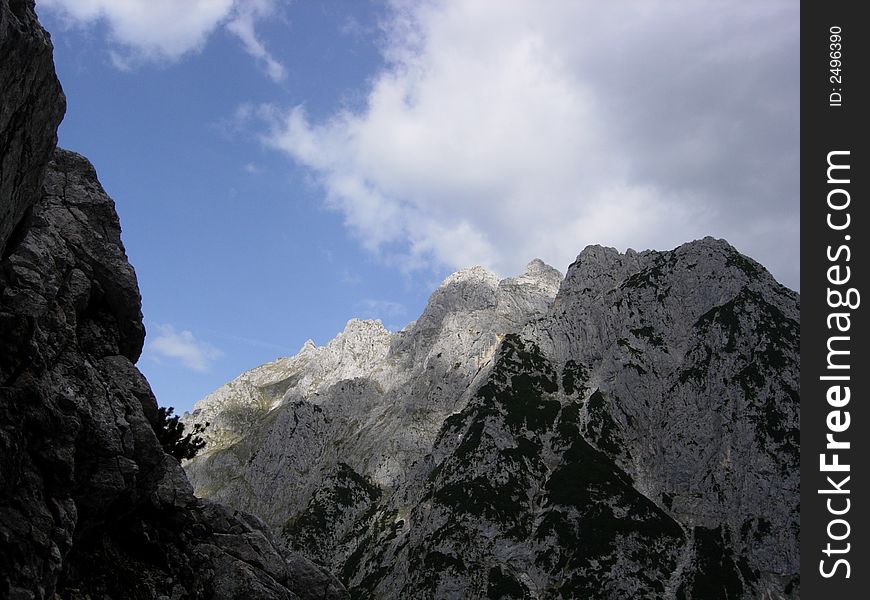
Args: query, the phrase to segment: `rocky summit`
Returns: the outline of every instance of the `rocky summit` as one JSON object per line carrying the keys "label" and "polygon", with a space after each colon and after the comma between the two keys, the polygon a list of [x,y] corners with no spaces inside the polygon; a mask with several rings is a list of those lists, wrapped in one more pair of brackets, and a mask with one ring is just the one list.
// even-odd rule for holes
{"label": "rocky summit", "polygon": [[57,127],[64,112],[64,97],[53,69],[51,40],[35,18],[33,0],[0,0],[0,251],[0,576],[0,598],[15,600],[42,599],[180,599],[184,598],[337,599],[347,596],[338,580],[305,558],[288,550],[257,517],[196,497],[178,462],[165,453],[154,430],[159,425],[157,401],[136,366],[145,335],[136,276],[126,257],[113,201],[105,194],[90,163],[80,155],[55,148]]}
{"label": "rocky summit", "polygon": [[587,247],[564,275],[536,259],[518,277],[502,279],[477,266],[449,276],[431,296],[421,316],[401,331],[390,333],[377,321],[353,320],[323,348],[308,341],[296,355],[252,369],[201,400],[183,420],[189,424],[210,422],[206,450],[184,466],[197,493],[259,516],[299,553],[332,571],[357,599],[672,598],[699,600],[799,597],[799,295],[777,283],[763,267],[721,240],[707,238],[664,252]]}

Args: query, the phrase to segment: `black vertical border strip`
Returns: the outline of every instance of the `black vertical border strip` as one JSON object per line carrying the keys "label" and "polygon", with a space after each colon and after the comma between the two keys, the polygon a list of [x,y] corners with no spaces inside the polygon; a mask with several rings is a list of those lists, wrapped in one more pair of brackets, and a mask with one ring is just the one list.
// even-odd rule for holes
{"label": "black vertical border strip", "polygon": [[[870,233],[867,180],[870,176],[866,137],[870,136],[870,110],[866,80],[870,73],[867,50],[870,39],[870,24],[858,14],[863,3],[839,1],[801,3],[801,175],[801,523],[801,597],[807,599],[856,600],[870,597],[870,534],[867,515],[870,510],[870,473],[867,468],[870,451],[869,364],[867,357],[870,292],[866,285],[868,269],[867,238]],[[827,369],[828,337],[834,335],[849,335],[849,370],[837,374],[849,373],[850,403],[838,410],[849,411],[850,427],[835,439],[851,442],[851,449],[839,452],[840,462],[851,465],[848,473],[821,473],[820,454],[838,451],[825,449],[828,411],[837,410],[829,405],[825,395],[832,382],[819,380],[822,375],[834,373]],[[849,185],[827,184],[828,152],[848,150]],[[853,286],[863,295],[857,309],[828,307],[828,288],[844,291]],[[830,27],[842,27],[841,82],[831,81]],[[829,210],[827,194],[835,188],[846,188],[850,197],[848,209],[836,212]],[[833,312],[850,312],[850,332],[828,331],[827,315]],[[836,286],[828,282],[828,269],[835,264],[852,268],[849,282]],[[829,539],[828,524],[840,517],[849,523],[849,537],[840,541]],[[849,476],[848,495],[819,494],[819,490],[830,488],[827,475],[839,483],[845,474]],[[841,223],[847,210],[851,220],[848,230],[834,231],[825,223],[829,212]],[[842,563],[831,578],[821,576],[820,560],[829,573],[837,558],[846,558],[850,567],[850,578],[845,577],[846,568]],[[841,245],[849,245],[852,260],[829,261],[828,246],[834,254]],[[835,511],[844,509],[846,497],[851,501],[848,513],[838,517],[829,513],[826,503],[831,497]],[[848,553],[824,555],[828,543],[835,549],[843,549],[850,544]],[[842,106],[830,106],[831,92],[842,93]],[[838,522],[830,529],[837,538],[846,532],[846,526]],[[834,201],[842,203],[844,195],[838,192]]]}

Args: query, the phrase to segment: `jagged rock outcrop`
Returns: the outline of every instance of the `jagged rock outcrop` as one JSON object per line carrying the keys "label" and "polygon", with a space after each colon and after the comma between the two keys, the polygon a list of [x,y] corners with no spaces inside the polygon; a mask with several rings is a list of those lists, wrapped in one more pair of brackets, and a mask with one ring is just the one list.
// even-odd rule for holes
{"label": "jagged rock outcrop", "polygon": [[65,111],[65,99],[53,67],[52,47],[49,35],[38,23],[34,10],[34,0],[0,0],[0,88],[2,95],[0,106],[0,205],[0,257],[4,254],[7,240],[14,239],[13,228],[24,220],[33,198],[37,195],[45,166],[56,144],[56,131]]}
{"label": "jagged rock outcrop", "polygon": [[[580,254],[557,298],[552,320],[531,325],[525,334],[543,344],[552,339],[547,353],[558,361],[572,361],[593,367],[591,384],[607,393],[598,416],[589,420],[600,443],[612,446],[611,455],[634,478],[638,489],[661,504],[698,537],[718,537],[758,573],[797,573],[799,516],[799,296],[775,282],[762,266],[744,256],[723,241],[709,238],[668,252],[619,255],[616,251],[597,248]],[[619,277],[610,283],[596,272],[602,263]]]}
{"label": "jagged rock outcrop", "polygon": [[532,314],[544,315],[552,303],[562,274],[535,261],[520,278],[502,280],[480,267],[461,271],[448,278],[434,293],[422,316],[399,333],[390,334],[378,321],[351,320],[337,337],[321,349],[308,342],[296,356],[279,360],[246,373],[200,401],[184,422],[210,422],[208,452],[188,465],[187,472],[199,493],[257,514],[274,527],[284,527],[295,512],[293,508],[307,503],[341,463],[356,473],[365,473],[379,489],[395,489],[407,476],[409,468],[427,454],[445,418],[463,407],[474,382],[482,378],[504,331],[516,329]]}
{"label": "jagged rock outcrop", "polygon": [[42,196],[33,207],[30,225],[0,266],[0,323],[3,345],[0,373],[2,388],[0,443],[3,459],[0,475],[0,563],[4,598],[46,598],[54,591],[71,598],[100,596],[135,598],[179,597],[340,598],[341,585],[305,559],[288,555],[259,519],[197,498],[176,460],[164,454],[153,430],[158,406],[146,381],[134,366],[144,340],[139,294],[134,273],[125,256],[113,204],[100,187],[92,166],[81,156],[58,149],[46,173]]}
{"label": "jagged rock outcrop", "polygon": [[53,70],[49,37],[35,19],[32,1],[0,0],[0,82],[3,92],[0,114],[0,186],[0,395],[0,597],[14,599],[89,598],[342,598],[347,595],[339,582],[309,560],[288,552],[258,518],[197,498],[177,461],[164,453],[152,427],[157,421],[157,404],[147,382],[135,367],[145,337],[136,276],[126,257],[112,200],[104,192],[89,161],[74,153],[54,149],[57,124],[63,112],[63,98]]}
{"label": "jagged rock outcrop", "polygon": [[590,245],[564,276],[535,260],[520,278],[501,280],[477,267],[450,276],[432,296],[421,318],[387,340],[378,323],[363,330],[379,352],[368,353],[347,379],[336,365],[354,362],[325,349],[308,345],[294,358],[277,361],[287,369],[243,389],[238,384],[263,375],[257,369],[200,402],[187,422],[222,416],[217,400],[237,414],[269,390],[260,415],[236,429],[236,437],[212,440],[203,455],[185,466],[198,492],[259,514],[312,559],[328,566],[358,598],[717,598],[798,597],[799,297],[725,242],[708,238],[665,252],[625,252]]}

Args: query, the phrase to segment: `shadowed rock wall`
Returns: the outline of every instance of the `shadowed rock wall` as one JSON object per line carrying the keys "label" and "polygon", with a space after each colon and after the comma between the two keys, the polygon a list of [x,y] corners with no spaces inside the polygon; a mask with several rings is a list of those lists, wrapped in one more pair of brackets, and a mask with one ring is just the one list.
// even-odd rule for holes
{"label": "shadowed rock wall", "polygon": [[61,598],[343,598],[344,590],[332,577],[308,561],[287,552],[257,518],[196,498],[178,462],[164,453],[151,426],[156,422],[157,403],[146,380],[135,367],[145,337],[136,275],[126,258],[113,201],[105,194],[89,161],[77,154],[55,148],[57,125],[64,111],[64,98],[53,69],[50,38],[37,22],[32,1],[0,0],[0,166],[0,507],[0,598]]}

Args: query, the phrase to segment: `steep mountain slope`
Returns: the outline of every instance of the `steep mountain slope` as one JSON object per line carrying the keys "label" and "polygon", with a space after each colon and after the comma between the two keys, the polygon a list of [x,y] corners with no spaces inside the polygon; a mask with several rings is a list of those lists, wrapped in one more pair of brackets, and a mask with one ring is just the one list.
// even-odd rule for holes
{"label": "steep mountain slope", "polygon": [[188,465],[187,471],[199,493],[254,512],[274,526],[282,526],[302,506],[342,462],[357,473],[365,473],[381,489],[394,489],[405,479],[410,466],[427,454],[445,418],[464,406],[475,381],[482,380],[503,332],[519,326],[531,315],[547,313],[562,275],[536,260],[519,278],[501,280],[478,266],[452,275],[436,290],[422,316],[399,333],[389,334],[378,321],[351,320],[343,332],[322,349],[307,343],[297,355],[251,370],[202,400],[184,421],[210,422],[208,451]]}
{"label": "steep mountain slope", "polygon": [[64,110],[63,96],[53,70],[49,37],[36,20],[32,0],[0,0],[0,153],[0,469],[0,597],[14,600],[53,598],[281,598],[343,598],[347,594],[336,580],[302,557],[288,552],[259,519],[196,497],[177,460],[165,454],[152,427],[157,423],[157,404],[147,382],[135,367],[145,337],[136,275],[126,257],[113,201],[104,192],[89,161],[74,153],[55,149],[57,127]]}
{"label": "steep mountain slope", "polygon": [[[186,421],[216,420],[220,425],[205,454],[185,466],[198,493],[252,511],[283,532],[296,548],[337,573],[356,598],[757,598],[768,592],[787,597],[798,596],[798,445],[799,297],[723,241],[707,238],[667,252],[620,253],[593,245],[582,252],[560,284],[557,273],[535,260],[520,278],[501,281],[479,268],[457,272],[434,293],[421,318],[397,334],[387,334],[378,323],[354,322],[324,349],[307,345],[297,356],[256,369],[201,401]],[[246,414],[231,436],[224,434],[238,414]],[[252,417],[246,407],[257,405],[261,413]]]}

